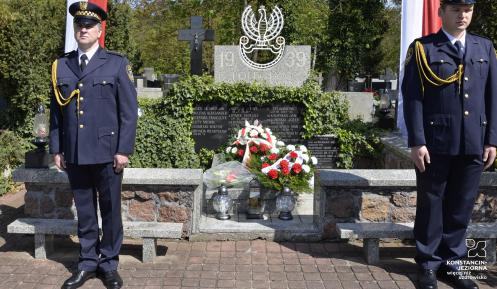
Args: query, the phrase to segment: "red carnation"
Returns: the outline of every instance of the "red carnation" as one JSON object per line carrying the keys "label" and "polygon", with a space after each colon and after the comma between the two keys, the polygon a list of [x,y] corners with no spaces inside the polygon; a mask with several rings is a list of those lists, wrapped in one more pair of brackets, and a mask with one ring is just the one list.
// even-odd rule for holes
{"label": "red carnation", "polygon": [[290,168],[289,170],[288,166],[284,167],[283,166],[281,170],[283,175],[288,175],[290,172]]}
{"label": "red carnation", "polygon": [[276,160],[278,158],[278,154],[274,153],[273,153],[267,157],[271,160]]}
{"label": "red carnation", "polygon": [[301,172],[302,170],[302,166],[300,164],[296,163],[297,164],[294,164],[292,168],[293,172],[295,172],[297,174]]}
{"label": "red carnation", "polygon": [[261,152],[265,152],[269,150],[270,148],[269,146],[263,143],[259,146],[259,148]]}
{"label": "red carnation", "polygon": [[251,153],[257,153],[258,151],[257,147],[255,146],[251,146],[249,149]]}
{"label": "red carnation", "polygon": [[282,160],[280,163],[280,165],[282,168],[286,168],[284,167],[288,168],[289,164],[290,163],[286,160]]}
{"label": "red carnation", "polygon": [[245,150],[241,149],[240,150],[239,149],[237,153],[238,155],[238,156],[242,157],[244,155],[244,151]]}
{"label": "red carnation", "polygon": [[274,169],[273,169],[268,172],[268,176],[272,179],[276,179],[278,176],[278,171]]}
{"label": "red carnation", "polygon": [[298,156],[298,155],[295,151],[291,151],[293,152],[290,152],[290,157],[293,158],[297,158]]}
{"label": "red carnation", "polygon": [[270,166],[271,165],[267,163],[263,163],[262,166],[262,168],[265,168]]}

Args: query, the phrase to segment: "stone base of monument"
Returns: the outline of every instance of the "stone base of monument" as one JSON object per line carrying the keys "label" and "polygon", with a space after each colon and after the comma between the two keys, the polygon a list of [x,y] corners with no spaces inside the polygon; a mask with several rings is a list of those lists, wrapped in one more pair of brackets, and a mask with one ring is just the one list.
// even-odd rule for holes
{"label": "stone base of monument", "polygon": [[190,240],[198,241],[217,240],[240,240],[265,239],[279,241],[319,241],[322,237],[322,230],[320,226],[319,210],[320,206],[316,202],[320,198],[315,198],[313,194],[302,194],[298,196],[295,208],[292,212],[293,220],[282,220],[278,218],[279,213],[275,208],[275,202],[276,194],[265,194],[264,202],[266,203],[264,214],[262,219],[250,219],[247,215],[247,206],[248,190],[239,188],[237,189],[232,188],[228,190],[230,195],[234,201],[234,205],[230,211],[231,219],[227,220],[219,220],[215,218],[215,211],[213,210],[211,198],[215,194],[215,190],[205,190],[202,208],[202,214],[199,221],[198,232],[190,236]]}

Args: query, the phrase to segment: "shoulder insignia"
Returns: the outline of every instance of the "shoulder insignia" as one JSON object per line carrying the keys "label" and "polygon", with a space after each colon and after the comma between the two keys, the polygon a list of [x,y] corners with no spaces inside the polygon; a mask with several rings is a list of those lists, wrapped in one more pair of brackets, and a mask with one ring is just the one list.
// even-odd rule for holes
{"label": "shoulder insignia", "polygon": [[131,66],[129,63],[126,67],[127,73],[129,78],[131,82],[134,82],[134,79]]}
{"label": "shoulder insignia", "polygon": [[108,53],[122,57],[123,57],[125,56],[121,53],[115,51],[107,50],[107,54]]}
{"label": "shoulder insignia", "polygon": [[491,39],[485,36],[478,34],[467,32],[467,33],[472,35],[473,36],[479,37],[487,40],[492,41]]}
{"label": "shoulder insignia", "polygon": [[67,52],[61,55],[60,56],[59,58],[67,57],[75,53],[77,53],[77,50],[72,50],[74,51]]}
{"label": "shoulder insignia", "polygon": [[410,46],[406,54],[406,57],[404,62],[404,66],[405,66],[409,63],[412,58],[413,54],[413,48],[414,47]]}

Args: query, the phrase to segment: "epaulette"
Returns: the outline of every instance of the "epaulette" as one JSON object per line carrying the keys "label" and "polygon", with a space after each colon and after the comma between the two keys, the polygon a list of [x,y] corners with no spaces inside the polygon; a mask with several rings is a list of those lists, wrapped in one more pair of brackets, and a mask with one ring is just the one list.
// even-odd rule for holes
{"label": "epaulette", "polygon": [[67,57],[71,55],[72,54],[77,53],[77,50],[71,50],[73,51],[66,52],[63,54],[58,57],[60,58]]}
{"label": "epaulette", "polygon": [[467,32],[467,33],[472,35],[473,36],[479,37],[485,39],[490,40],[488,41],[492,41],[491,39],[485,36],[473,33]]}
{"label": "epaulette", "polygon": [[108,50],[107,49],[107,53],[108,53],[122,57],[125,57],[125,55],[119,52]]}

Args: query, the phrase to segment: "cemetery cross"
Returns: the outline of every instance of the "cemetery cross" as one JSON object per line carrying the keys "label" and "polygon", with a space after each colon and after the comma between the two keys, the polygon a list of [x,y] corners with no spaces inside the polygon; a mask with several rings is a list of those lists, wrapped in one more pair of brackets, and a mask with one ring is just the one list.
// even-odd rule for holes
{"label": "cemetery cross", "polygon": [[187,29],[179,30],[178,40],[183,41],[190,41],[190,48],[191,56],[190,67],[192,75],[202,75],[202,45],[203,41],[214,41],[214,30],[210,29],[206,29],[202,28],[202,16],[191,16],[191,28]]}

